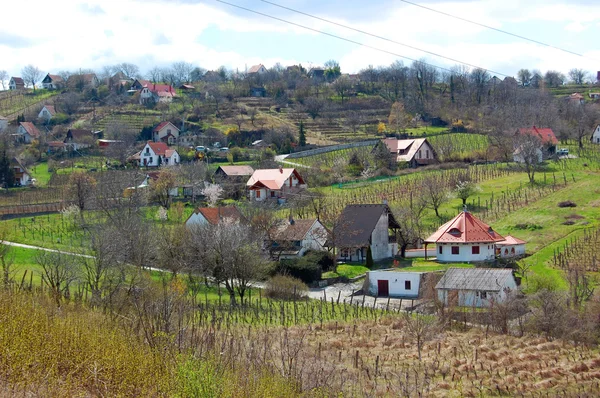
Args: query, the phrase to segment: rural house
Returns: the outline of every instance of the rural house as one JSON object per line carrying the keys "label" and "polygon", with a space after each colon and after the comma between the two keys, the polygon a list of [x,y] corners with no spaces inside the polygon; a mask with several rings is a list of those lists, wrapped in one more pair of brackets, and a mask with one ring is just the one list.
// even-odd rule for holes
{"label": "rural house", "polygon": [[582,94],[578,93],[573,93],[566,97],[566,99],[572,103],[576,104],[581,105],[585,103],[585,98]]}
{"label": "rural house", "polygon": [[73,90],[77,90],[81,91],[88,88],[95,88],[99,86],[100,82],[95,73],[87,73],[85,74],[74,74],[68,77],[66,85],[69,89]]}
{"label": "rural house", "polygon": [[100,136],[101,132],[94,132],[90,130],[82,129],[69,129],[63,142],[73,150],[78,150],[88,148],[92,146],[96,141],[96,139]]}
{"label": "rural house", "polygon": [[32,122],[20,122],[17,131],[17,141],[29,144],[35,139],[38,139],[40,136],[40,132]]}
{"label": "rural house", "polygon": [[525,241],[507,234],[504,241],[496,242],[496,253],[498,257],[503,258],[511,258],[520,257],[525,255]]}
{"label": "rural house", "polygon": [[154,142],[164,142],[170,145],[176,144],[180,134],[180,130],[172,123],[168,121],[164,121],[154,128],[152,134],[152,138]]}
{"label": "rural house", "polygon": [[38,115],[38,118],[41,119],[45,120],[47,122],[50,120],[56,115],[56,111],[54,106],[52,105],[44,105],[44,106],[41,110]]}
{"label": "rural house", "polygon": [[484,223],[469,212],[465,210],[448,222],[443,225],[433,234],[424,240],[426,249],[428,244],[437,245],[437,260],[440,262],[465,262],[469,263],[473,262],[490,261],[495,259],[496,247],[496,243],[506,240],[488,225]]}
{"label": "rural house", "polygon": [[139,79],[141,80],[135,80],[131,87],[134,90],[139,91],[140,104],[143,104],[151,102],[171,102],[176,95],[175,89],[171,85],[163,84],[158,84],[148,81]]}
{"label": "rural house", "polygon": [[423,165],[427,165],[437,163],[437,156],[433,148],[425,138],[417,139],[407,139],[399,140],[396,138],[386,138],[381,141],[385,144],[390,152],[395,158],[397,162],[407,162],[411,168]]}
{"label": "rural house", "polygon": [[23,164],[19,160],[18,158],[12,158],[11,162],[11,167],[13,171],[14,175],[14,186],[27,186],[32,183],[32,179],[31,174]]}
{"label": "rural house", "polygon": [[257,64],[259,65],[255,65],[250,68],[247,73],[249,75],[261,75],[266,73],[267,71],[266,67],[262,64]]}
{"label": "rural house", "polygon": [[591,137],[592,143],[596,144],[600,144],[600,124],[598,124],[595,129]]}
{"label": "rural house", "polygon": [[307,188],[303,179],[296,169],[292,168],[280,168],[278,169],[267,169],[255,170],[251,177],[247,181],[246,186],[249,192],[250,199],[256,201],[273,200],[284,201],[287,195],[295,193]]}
{"label": "rural house", "polygon": [[0,133],[8,128],[8,118],[5,117],[0,115]]}
{"label": "rural house", "polygon": [[327,231],[318,219],[307,219],[295,220],[292,218],[275,226],[270,232],[270,252],[274,258],[287,258],[302,257],[308,250],[319,251],[323,251],[327,238]]}
{"label": "rural house", "polygon": [[541,128],[534,126],[531,128],[519,128],[515,133],[515,150],[513,154],[514,160],[516,162],[524,162],[524,158],[522,154],[523,150],[523,145],[527,145],[526,139],[529,137],[534,137],[540,140],[540,151],[542,158],[546,158],[556,152],[556,146],[558,141],[552,129],[548,128]]}
{"label": "rural house", "polygon": [[444,305],[450,306],[473,307],[481,308],[488,307],[494,302],[499,303],[504,301],[510,293],[517,290],[517,283],[514,277],[511,269],[489,268],[449,268],[442,277],[435,287],[438,298]]}
{"label": "rural house", "polygon": [[346,206],[333,227],[329,245],[337,250],[337,258],[344,261],[355,261],[362,262],[366,261],[368,248],[370,247],[372,255],[374,261],[391,258],[398,252],[398,246],[396,240],[396,230],[400,227],[387,204],[362,204]]}
{"label": "rural house", "polygon": [[419,298],[420,287],[423,273],[417,272],[401,272],[394,268],[374,271],[368,271],[363,286],[363,291],[373,296],[386,297],[393,297],[415,299]]}
{"label": "rural house", "polygon": [[180,158],[177,151],[168,147],[165,143],[148,141],[142,150],[142,151],[131,157],[130,159],[138,162],[139,166],[150,167],[168,166],[180,164]]}
{"label": "rural house", "polygon": [[215,179],[232,181],[238,181],[243,179],[245,181],[254,173],[254,169],[248,165],[226,165],[224,166],[219,166],[214,174]]}
{"label": "rural house", "polygon": [[19,77],[11,77],[11,78],[9,82],[9,90],[21,90],[25,89],[25,84],[23,79]]}
{"label": "rural house", "polygon": [[208,224],[213,225],[218,225],[221,221],[226,219],[235,222],[240,222],[245,219],[236,206],[226,206],[222,207],[200,207],[194,210],[194,211],[188,218],[184,224],[189,228],[195,225],[204,225]]}
{"label": "rural house", "polygon": [[49,90],[60,89],[64,87],[65,83],[62,77],[58,75],[53,75],[48,73],[44,78],[42,81],[42,87],[45,89]]}

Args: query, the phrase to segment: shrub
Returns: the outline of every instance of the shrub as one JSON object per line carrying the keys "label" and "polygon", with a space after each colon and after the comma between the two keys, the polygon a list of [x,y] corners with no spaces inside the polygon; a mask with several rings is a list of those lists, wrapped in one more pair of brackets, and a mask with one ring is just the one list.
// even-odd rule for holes
{"label": "shrub", "polygon": [[330,266],[327,254],[319,253],[310,253],[301,258],[293,259],[281,259],[278,269],[278,273],[292,276],[299,279],[308,284],[319,280],[322,278],[323,266]]}
{"label": "shrub", "polygon": [[570,201],[563,201],[558,203],[558,207],[563,208],[571,207],[575,207],[577,206],[574,202]]}
{"label": "shrub", "polygon": [[515,228],[521,230],[537,230],[542,228],[540,225],[527,223],[520,223],[515,225]]}
{"label": "shrub", "polygon": [[290,300],[305,297],[308,290],[308,287],[300,280],[293,277],[282,275],[275,275],[266,282],[265,292],[266,296],[272,298],[277,299]]}

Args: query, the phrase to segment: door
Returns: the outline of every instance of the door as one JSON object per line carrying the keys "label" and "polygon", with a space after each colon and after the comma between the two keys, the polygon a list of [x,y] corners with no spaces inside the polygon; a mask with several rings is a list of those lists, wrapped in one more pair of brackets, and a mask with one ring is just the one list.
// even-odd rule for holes
{"label": "door", "polygon": [[378,296],[389,296],[389,281],[387,280],[379,280],[377,281],[378,287]]}

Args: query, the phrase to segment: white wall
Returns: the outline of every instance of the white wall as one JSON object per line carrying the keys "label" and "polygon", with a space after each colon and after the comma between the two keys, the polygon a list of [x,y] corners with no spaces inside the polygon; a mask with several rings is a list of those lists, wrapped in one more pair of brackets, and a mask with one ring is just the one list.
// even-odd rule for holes
{"label": "white wall", "polygon": [[[495,257],[495,244],[491,243],[465,244],[457,244],[459,243],[448,244],[438,243],[436,249],[436,254],[437,260],[441,262],[473,262],[493,260]],[[480,254],[472,254],[472,246],[479,246]],[[452,254],[452,249],[453,245],[459,247],[459,254],[457,255]],[[441,247],[442,253],[439,252]]]}
{"label": "white wall", "polygon": [[[519,244],[517,245],[509,245],[497,246],[497,247],[500,251],[500,257],[503,258],[509,258],[524,255],[525,253],[525,244]],[[514,249],[514,253],[513,254],[512,249]]]}
{"label": "white wall", "polygon": [[392,257],[393,255],[391,252],[389,243],[388,220],[388,214],[383,213],[379,219],[371,235],[371,248],[373,260],[376,261],[383,259]]}
{"label": "white wall", "polygon": [[[513,161],[519,163],[525,163],[525,161],[524,157],[521,152],[520,153],[518,150],[513,153]],[[537,149],[536,151],[537,163],[541,163],[543,160],[543,153],[542,149]]]}
{"label": "white wall", "polygon": [[434,159],[432,147],[426,142],[422,142],[424,143],[420,147],[415,154],[415,159]]}
{"label": "white wall", "polygon": [[[500,291],[492,292],[486,292],[486,297],[483,299],[478,291],[470,290],[458,290],[458,306],[469,307],[488,307],[491,305],[492,299],[496,302],[503,302],[511,292],[515,292],[518,288],[513,277],[506,279],[503,283],[503,285]],[[442,289],[438,289],[438,299],[445,304],[448,305],[448,299],[450,294],[450,290]]]}
{"label": "white wall", "polygon": [[206,219],[202,214],[203,213],[193,213],[186,222],[186,226],[199,225],[203,225],[207,224],[207,220]]}
{"label": "white wall", "polygon": [[8,120],[0,119],[0,132],[6,130],[8,126]]}
{"label": "white wall", "polygon": [[[392,270],[385,271],[381,270],[379,271],[371,271],[367,272],[367,276],[369,283],[368,293],[374,296],[378,296],[378,280],[387,280],[388,282],[390,296],[417,298],[418,297],[419,289],[422,273],[414,272],[399,272]],[[410,289],[406,289],[405,282],[410,280]]]}
{"label": "white wall", "polygon": [[301,244],[306,250],[313,250],[318,251],[322,250],[327,238],[327,232],[323,225],[316,221],[308,232],[305,238]]}
{"label": "white wall", "polygon": [[[406,250],[405,255],[406,258],[424,258],[425,256],[425,248],[422,248],[418,249],[412,249]],[[434,246],[428,246],[427,249],[427,257],[436,257],[436,247]]]}
{"label": "white wall", "polygon": [[600,125],[598,125],[594,131],[593,136],[592,143],[596,144],[600,144]]}

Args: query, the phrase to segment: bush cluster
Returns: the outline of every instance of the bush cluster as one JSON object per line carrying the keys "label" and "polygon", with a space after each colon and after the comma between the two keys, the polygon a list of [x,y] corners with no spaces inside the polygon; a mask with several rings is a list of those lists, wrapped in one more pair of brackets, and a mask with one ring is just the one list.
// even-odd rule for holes
{"label": "bush cluster", "polygon": [[301,298],[305,298],[308,288],[301,280],[289,276],[281,275],[275,275],[267,281],[265,288],[265,293],[267,297],[276,299],[289,300]]}

